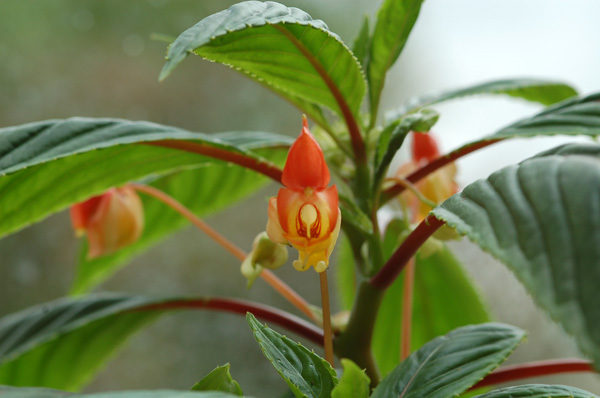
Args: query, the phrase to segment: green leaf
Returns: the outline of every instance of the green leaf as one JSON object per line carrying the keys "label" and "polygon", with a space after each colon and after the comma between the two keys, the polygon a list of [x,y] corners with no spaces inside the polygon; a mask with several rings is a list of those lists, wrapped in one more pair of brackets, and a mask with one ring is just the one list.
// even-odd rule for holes
{"label": "green leaf", "polygon": [[396,61],[405,45],[418,16],[423,0],[385,0],[378,13],[376,25],[371,42],[367,72],[369,87],[369,94],[372,126],[377,115],[381,93],[385,82],[386,73]]}
{"label": "green leaf", "polygon": [[0,383],[21,386],[40,386],[71,390],[79,389],[105,361],[117,351],[130,335],[156,319],[161,314],[156,311],[134,311],[134,309],[159,301],[137,297],[114,295],[103,295],[92,297],[86,297],[79,300],[59,300],[13,314],[0,319]]}
{"label": "green leaf", "polygon": [[[245,168],[212,161],[197,168],[177,172],[152,182],[151,185],[169,194],[198,216],[202,217],[213,214],[250,195],[268,182],[267,178]],[[142,194],[146,228],[138,241],[112,254],[93,259],[86,259],[85,253],[79,260],[76,278],[71,288],[71,293],[78,294],[85,293],[108,278],[124,266],[130,258],[159,242],[165,237],[190,223],[185,218],[158,200]],[[279,165],[283,164],[287,155],[285,151],[273,148],[256,151],[261,155]]]}
{"label": "green leaf", "polygon": [[353,304],[357,285],[357,278],[355,266],[355,262],[350,241],[345,235],[341,235],[336,249],[337,257],[336,267],[331,267],[335,277],[337,289],[336,290],[342,309],[346,310],[350,310]]}
{"label": "green leaf", "polygon": [[382,132],[377,145],[377,155],[374,160],[377,160],[374,185],[377,186],[385,174],[393,158],[402,145],[407,135],[410,131],[425,132],[429,131],[433,125],[437,122],[439,115],[437,112],[430,109],[423,109],[417,112],[407,115],[389,124]]}
{"label": "green leaf", "polygon": [[410,99],[406,105],[398,111],[399,115],[424,107],[446,101],[473,95],[504,95],[546,105],[551,105],[575,96],[577,95],[577,91],[569,85],[559,82],[545,80],[521,78],[521,79],[497,80],[483,83],[459,89],[425,95]]}
{"label": "green leaf", "polygon": [[485,180],[480,180],[466,187],[462,193],[454,195],[433,210],[433,215],[456,229],[509,267],[526,287],[538,305],[547,311],[553,319],[561,323],[567,332],[573,335],[582,351],[593,359],[600,370],[600,289],[600,270],[598,263],[600,252],[600,145],[567,145],[497,171]]}
{"label": "green leaf", "polygon": [[185,140],[210,148],[229,151],[256,161],[270,163],[252,151],[264,148],[275,148],[290,143],[290,138],[264,133],[225,134],[221,136],[194,133],[179,129],[146,122],[137,122],[115,119],[72,118],[64,120],[53,120],[0,129],[0,232],[0,237],[24,227],[66,207],[71,204],[86,199],[111,187],[148,176],[156,177],[180,170],[208,165],[226,163],[206,156],[152,145],[140,145],[140,143],[162,140]]}
{"label": "green leaf", "polygon": [[335,370],[325,360],[301,345],[259,323],[252,314],[248,312],[247,320],[259,345],[265,355],[284,379],[297,398],[308,397],[315,397],[328,398],[337,382]]}
{"label": "green leaf", "polygon": [[228,363],[222,366],[219,366],[212,371],[199,382],[194,385],[191,390],[194,391],[218,391],[231,393],[237,396],[243,396],[243,393],[238,383],[234,380],[233,380],[229,371],[230,367]]}
{"label": "green leaf", "polygon": [[352,51],[364,69],[366,67],[367,57],[369,51],[370,39],[369,19],[367,15],[365,15],[361,28],[358,34],[353,43]]}
{"label": "green leaf", "polygon": [[17,388],[5,386],[0,386],[0,393],[3,398],[234,398],[238,396],[221,392],[193,392],[169,390],[143,391],[131,391],[81,394],[74,394],[62,391],[38,388]]}
{"label": "green leaf", "polygon": [[462,393],[503,362],[523,338],[524,332],[513,326],[493,323],[462,327],[431,341],[415,352],[399,365],[386,377],[382,381],[375,390],[372,397],[377,398],[397,397],[402,398],[446,398]]}
{"label": "green leaf", "polygon": [[332,391],[331,398],[345,398],[349,397],[358,398],[365,398],[369,397],[370,389],[370,380],[363,370],[358,367],[355,363],[348,359],[341,359],[342,367],[343,365],[344,372],[339,382]]}
{"label": "green leaf", "polygon": [[245,1],[234,5],[228,9],[205,18],[181,34],[169,47],[166,62],[161,72],[160,79],[164,79],[189,53],[194,53],[206,59],[227,65],[262,83],[303,109],[301,101],[326,106],[341,115],[340,101],[344,101],[351,111],[356,114],[364,96],[365,88],[364,78],[359,64],[347,47],[342,43],[338,36],[331,32],[323,21],[313,19],[305,12],[296,8],[289,8],[274,2]]}
{"label": "green leaf", "polygon": [[[413,321],[411,333],[411,350],[415,351],[429,341],[458,327],[470,324],[489,322],[489,316],[480,296],[460,264],[449,249],[445,247],[426,258],[419,253],[416,258],[413,304]],[[404,278],[403,273],[389,288],[382,302],[375,326],[373,341],[373,351],[380,370],[384,376],[394,369],[399,361],[401,320]],[[384,239],[384,250],[387,259],[399,245],[405,235],[406,227],[401,220],[393,220],[388,227]]]}
{"label": "green leaf", "polygon": [[492,391],[481,395],[478,395],[474,398],[598,398],[598,396],[592,393],[573,387],[557,385],[541,385],[531,384],[504,388]]}

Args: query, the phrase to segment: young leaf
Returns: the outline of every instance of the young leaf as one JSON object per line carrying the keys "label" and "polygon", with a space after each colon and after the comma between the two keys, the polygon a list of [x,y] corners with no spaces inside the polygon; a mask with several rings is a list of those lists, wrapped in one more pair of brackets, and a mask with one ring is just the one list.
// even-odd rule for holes
{"label": "young leaf", "polygon": [[504,388],[496,390],[474,397],[475,398],[598,398],[598,396],[592,393],[573,387],[557,385],[541,385],[534,384],[530,385],[524,385]]}
{"label": "young leaf", "polygon": [[456,229],[509,267],[526,287],[538,305],[544,309],[574,337],[582,351],[593,358],[597,368],[600,368],[600,318],[597,304],[600,300],[600,270],[598,266],[600,251],[600,145],[566,145],[495,172],[488,179],[474,182],[433,210],[433,215]]}
{"label": "young leaf", "polygon": [[368,398],[370,391],[370,380],[363,370],[358,367],[355,363],[348,359],[341,359],[341,361],[344,371],[340,380],[333,390],[331,396],[333,398],[345,398],[349,397],[358,398]]}
{"label": "young leaf", "polygon": [[305,12],[296,8],[289,8],[274,2],[245,1],[234,5],[228,9],[207,17],[181,34],[169,48],[166,62],[161,72],[160,79],[166,78],[179,63],[190,53],[194,53],[206,59],[227,65],[262,83],[303,109],[301,101],[328,107],[342,116],[346,109],[356,114],[364,96],[365,84],[360,65],[338,36],[331,32],[323,21],[313,19]]}
{"label": "young leaf", "polygon": [[399,116],[414,110],[442,102],[467,96],[487,94],[496,95],[504,95],[546,105],[551,105],[575,96],[577,95],[577,91],[569,85],[559,82],[534,79],[524,79],[515,79],[491,81],[464,88],[438,93],[428,94],[410,99],[406,105],[397,112]]}
{"label": "young leaf", "polygon": [[[265,177],[242,167],[212,161],[200,167],[177,172],[154,181],[151,185],[169,194],[197,215],[203,217],[217,212],[238,201],[251,195],[268,182]],[[93,259],[86,259],[85,250],[79,260],[76,277],[71,288],[71,293],[76,294],[85,293],[104,281],[125,265],[129,259],[159,242],[165,237],[190,223],[185,218],[155,198],[140,194],[144,204],[145,230],[138,241],[112,254]],[[259,155],[268,158],[278,165],[282,165],[286,157],[285,151],[274,148],[256,151]],[[203,239],[201,233],[198,238]]]}
{"label": "young leaf", "polygon": [[328,398],[337,383],[336,373],[327,361],[301,345],[259,323],[252,314],[248,312],[247,320],[259,345],[265,355],[288,384],[290,388],[298,398],[306,397],[313,398]]}
{"label": "young leaf", "polygon": [[[482,300],[460,264],[450,250],[445,247],[428,257],[418,254],[416,257],[411,348],[413,352],[429,341],[454,329],[464,325],[488,322],[490,319]],[[382,302],[375,326],[373,341],[373,351],[381,373],[385,376],[399,364],[401,313],[403,293],[403,276],[401,275],[389,288]],[[391,222],[386,231],[384,239],[384,249],[387,259],[398,246],[404,228],[401,221],[396,220]]]}
{"label": "young leaf", "polygon": [[[117,119],[72,118],[64,120],[53,120],[0,129],[0,233],[0,237],[39,220],[76,202],[84,200],[109,188],[150,175],[159,176],[178,170],[206,165],[226,163],[206,156],[153,145],[137,145],[163,140],[174,142],[191,142],[206,151],[217,150],[222,154],[231,153],[238,158],[271,170],[277,170],[273,164],[255,154],[254,149],[280,147],[290,142],[289,138],[265,133],[248,133],[237,137],[229,135],[211,136],[146,122],[134,122]],[[242,138],[248,146],[228,144],[227,139],[238,144]]]}
{"label": "young leaf", "polygon": [[370,47],[367,74],[369,85],[369,94],[372,126],[377,115],[381,93],[385,82],[386,73],[395,62],[399,56],[417,19],[423,0],[385,0],[378,13],[377,20]]}
{"label": "young leaf", "polygon": [[352,51],[357,59],[358,59],[361,65],[365,68],[367,60],[367,56],[369,51],[370,39],[369,19],[368,16],[365,16],[360,30],[358,34],[353,43]]}
{"label": "young leaf", "polygon": [[505,360],[523,338],[524,332],[512,326],[492,323],[462,327],[431,341],[412,354],[392,371],[378,386],[373,393],[372,398],[385,398],[389,397],[410,398],[424,397],[433,398],[445,398],[457,395],[465,391]]}
{"label": "young leaf", "polygon": [[377,145],[376,167],[375,180],[374,184],[377,185],[384,176],[393,158],[402,145],[408,133],[412,131],[426,132],[430,130],[437,121],[439,117],[438,113],[430,109],[424,109],[414,113],[410,114],[388,125],[384,130],[381,135]]}
{"label": "young leaf", "polygon": [[233,380],[229,371],[230,367],[228,363],[222,366],[219,366],[212,371],[199,382],[194,385],[191,390],[194,391],[218,391],[231,393],[237,396],[243,396],[243,393],[238,383],[234,380]]}
{"label": "young leaf", "polygon": [[62,391],[39,388],[33,388],[29,387],[19,388],[4,386],[0,386],[0,393],[3,398],[235,398],[238,396],[227,393],[211,391],[209,392],[194,392],[167,390],[145,391],[130,391],[81,394],[75,394]]}

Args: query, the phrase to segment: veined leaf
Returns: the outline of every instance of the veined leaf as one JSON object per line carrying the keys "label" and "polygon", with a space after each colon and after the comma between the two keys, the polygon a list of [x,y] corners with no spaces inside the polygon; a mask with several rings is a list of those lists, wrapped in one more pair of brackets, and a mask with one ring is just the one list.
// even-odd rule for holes
{"label": "veined leaf", "polygon": [[[450,250],[445,247],[428,257],[418,254],[416,258],[413,306],[413,320],[411,336],[411,350],[415,351],[429,341],[454,329],[461,326],[486,322],[490,319],[479,295],[460,264]],[[372,346],[374,355],[382,375],[386,375],[398,365],[400,352],[400,339],[404,276],[403,273],[388,289],[380,307],[375,326]],[[387,259],[401,243],[402,233],[406,229],[398,219],[391,222],[386,231],[384,239],[384,250]]]}
{"label": "veined leaf", "polygon": [[[105,190],[110,187],[148,176],[160,176],[174,171],[202,165],[225,163],[209,157],[168,148],[140,144],[159,140],[188,141],[198,144],[203,148],[213,148],[234,153],[259,163],[271,164],[257,155],[252,150],[280,147],[290,142],[289,138],[265,133],[213,136],[145,122],[137,122],[115,119],[72,118],[64,120],[54,120],[0,129],[0,221],[0,237],[39,220],[50,214]],[[228,138],[237,145],[228,144]]]}
{"label": "veined leaf", "polygon": [[[267,178],[245,168],[211,161],[194,169],[180,171],[156,180],[150,184],[173,197],[200,217],[213,214],[250,195],[269,181]],[[71,293],[78,294],[85,293],[108,278],[124,266],[129,259],[157,243],[170,234],[189,224],[185,218],[158,200],[141,194],[144,206],[145,230],[138,241],[112,254],[93,259],[86,259],[84,249],[77,268],[77,274],[71,289]],[[287,153],[283,150],[275,148],[260,150],[256,152],[279,165],[284,163]],[[234,135],[227,134],[228,139],[234,140]]]}
{"label": "veined leaf", "polygon": [[431,341],[412,354],[383,379],[373,393],[372,398],[385,398],[389,397],[410,398],[446,398],[457,395],[465,391],[505,360],[523,338],[524,332],[513,326],[493,323],[462,327]]}
{"label": "veined leaf", "polygon": [[372,125],[377,115],[381,93],[385,82],[386,73],[396,61],[404,47],[419,14],[423,0],[385,0],[379,10],[370,48],[367,72]]}
{"label": "veined leaf", "polygon": [[344,371],[339,382],[332,391],[331,398],[346,398],[350,397],[355,398],[368,398],[370,391],[370,380],[363,370],[358,367],[355,363],[348,359],[343,358],[341,361]]}
{"label": "veined leaf", "polygon": [[304,11],[272,2],[245,1],[234,5],[228,9],[207,17],[181,34],[169,47],[167,59],[160,76],[161,80],[168,76],[177,65],[190,53],[194,53],[206,59],[227,65],[266,85],[297,105],[302,106],[296,99],[310,103],[325,106],[342,115],[346,105],[352,113],[356,114],[361,103],[366,89],[363,75],[359,64],[353,55],[335,34],[331,32],[323,21],[313,19]]}
{"label": "veined leaf", "polygon": [[561,323],[565,330],[574,336],[581,350],[595,361],[596,367],[600,369],[600,295],[600,269],[597,262],[600,257],[600,145],[567,145],[497,171],[485,180],[480,180],[466,187],[462,193],[454,195],[433,210],[433,215],[456,229],[509,267],[525,286],[539,306],[546,310],[553,319]]}
{"label": "veined leaf", "polygon": [[577,91],[569,85],[559,82],[536,79],[521,78],[523,79],[514,79],[491,81],[459,89],[436,93],[428,94],[410,99],[406,105],[396,112],[400,115],[424,107],[450,100],[473,95],[484,95],[488,94],[497,95],[504,95],[546,105],[552,105],[577,95]]}
{"label": "veined leaf", "polygon": [[574,387],[557,385],[543,385],[534,384],[530,385],[524,385],[504,388],[496,390],[474,397],[475,398],[598,398],[598,396],[592,393]]}
{"label": "veined leaf", "polygon": [[199,382],[193,386],[192,391],[220,391],[230,393],[239,396],[243,396],[243,393],[238,383],[234,380],[233,380],[229,371],[230,367],[229,363],[216,368],[212,371]]}
{"label": "veined leaf", "polygon": [[326,360],[299,344],[261,324],[252,314],[248,312],[247,320],[262,351],[298,398],[308,397],[313,398],[329,398],[333,389],[337,383],[336,373]]}
{"label": "veined leaf", "polygon": [[211,391],[209,392],[193,392],[169,390],[141,391],[130,391],[81,394],[75,394],[62,391],[39,388],[19,388],[4,386],[0,386],[0,393],[3,398],[234,398],[238,396],[227,393]]}

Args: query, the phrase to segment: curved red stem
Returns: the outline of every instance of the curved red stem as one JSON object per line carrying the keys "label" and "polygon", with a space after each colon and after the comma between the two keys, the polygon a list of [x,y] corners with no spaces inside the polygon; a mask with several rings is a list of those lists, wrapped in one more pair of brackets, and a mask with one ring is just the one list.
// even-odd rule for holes
{"label": "curved red stem", "polygon": [[521,379],[564,373],[581,372],[595,372],[591,362],[586,360],[576,359],[564,359],[558,360],[541,361],[508,366],[496,370],[488,375],[482,380],[471,388],[472,389],[508,382]]}
{"label": "curved red stem", "polygon": [[317,344],[322,345],[324,337],[323,331],[314,325],[296,316],[276,308],[261,304],[238,299],[224,298],[205,298],[203,299],[185,299],[169,301],[140,307],[136,311],[166,310],[169,309],[203,309],[225,311],[245,315],[248,311],[258,318],[281,326]]}
{"label": "curved red stem", "polygon": [[147,142],[141,143],[145,145],[160,146],[199,154],[230,162],[255,171],[260,173],[272,179],[277,182],[281,183],[282,170],[270,162],[263,161],[246,155],[208,145],[186,141],[170,140],[158,140],[160,141]]}
{"label": "curved red stem", "polygon": [[414,255],[418,249],[434,232],[444,224],[444,222],[436,218],[431,214],[417,226],[394,253],[379,271],[369,281],[370,285],[384,291],[391,285]]}
{"label": "curved red stem", "polygon": [[[482,141],[475,144],[462,147],[446,155],[440,157],[428,163],[407,176],[405,179],[406,180],[413,184],[442,167],[466,155],[500,141],[502,139],[492,139],[494,140]],[[406,189],[406,185],[397,183],[383,191],[380,205],[384,204],[389,200],[402,192]]]}

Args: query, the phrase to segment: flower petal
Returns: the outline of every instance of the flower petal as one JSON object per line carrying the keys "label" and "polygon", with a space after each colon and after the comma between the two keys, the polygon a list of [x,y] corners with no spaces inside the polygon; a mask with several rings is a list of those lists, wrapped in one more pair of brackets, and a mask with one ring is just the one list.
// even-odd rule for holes
{"label": "flower petal", "polygon": [[289,151],[287,160],[283,170],[282,181],[283,185],[291,189],[298,190],[302,190],[308,187],[315,189],[324,189],[330,181],[330,174],[324,158],[323,153],[319,145],[308,129],[306,118],[304,118],[302,131],[299,136],[291,147]]}
{"label": "flower petal", "polygon": [[440,153],[435,138],[429,133],[419,133],[417,132],[413,134],[412,149],[412,156],[414,161],[418,164],[427,163],[439,157]]}

